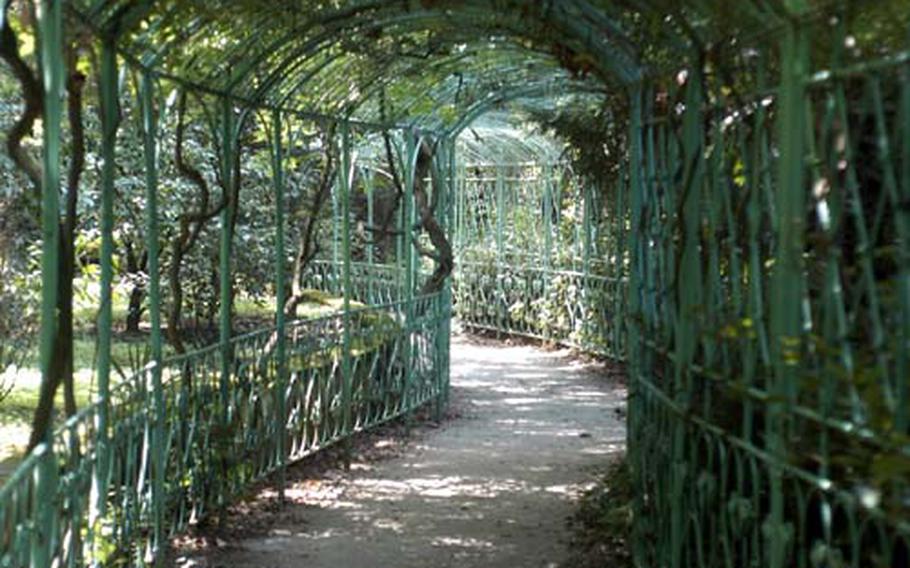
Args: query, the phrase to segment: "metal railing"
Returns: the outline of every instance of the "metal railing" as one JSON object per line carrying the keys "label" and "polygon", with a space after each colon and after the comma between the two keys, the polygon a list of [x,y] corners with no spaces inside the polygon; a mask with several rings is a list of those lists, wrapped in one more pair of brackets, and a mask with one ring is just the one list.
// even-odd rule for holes
{"label": "metal railing", "polygon": [[[359,432],[408,413],[430,401],[441,401],[448,387],[447,330],[448,309],[438,294],[407,301],[396,301],[314,319],[289,322],[286,327],[286,380],[281,380],[275,350],[276,328],[267,328],[232,339],[229,377],[221,376],[221,351],[217,345],[162,361],[163,405],[159,412],[151,395],[151,366],[116,387],[110,410],[112,430],[109,438],[98,440],[94,427],[99,405],[87,406],[55,432],[53,453],[43,443],[23,461],[0,491],[0,567],[144,564],[161,548],[154,535],[170,536],[223,507],[249,484],[301,458]],[[102,487],[93,487],[93,473],[98,468],[104,471]],[[155,493],[155,479],[163,481],[163,493]]]}
{"label": "metal railing", "polygon": [[569,270],[547,269],[530,266],[499,265],[495,263],[461,262],[457,266],[454,290],[455,310],[461,322],[471,328],[529,337],[569,346],[616,359],[623,359],[625,346],[625,323],[622,318],[627,280]]}

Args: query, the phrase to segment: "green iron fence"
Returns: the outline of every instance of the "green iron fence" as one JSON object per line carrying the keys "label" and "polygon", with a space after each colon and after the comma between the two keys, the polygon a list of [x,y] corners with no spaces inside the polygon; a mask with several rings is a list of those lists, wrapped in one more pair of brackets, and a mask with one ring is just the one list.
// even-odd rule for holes
{"label": "green iron fence", "polygon": [[[631,204],[632,226],[629,310],[631,391],[629,418],[629,456],[636,486],[635,559],[638,566],[735,566],[910,566],[910,471],[908,339],[910,319],[907,206],[910,189],[910,69],[906,52],[865,61],[846,49],[855,39],[842,17],[788,21],[778,35],[779,61],[757,51],[736,52],[728,63],[751,96],[735,98],[718,86],[705,68],[689,68],[687,78],[661,90],[645,89],[633,95]],[[831,41],[833,60],[819,60],[820,45]]]}
{"label": "green iron fence", "polygon": [[493,264],[471,263],[458,263],[455,281],[455,308],[460,321],[470,328],[523,336],[564,344],[609,357],[622,358],[624,349],[624,322],[621,317],[625,282],[619,279],[566,270],[548,270],[526,266],[497,266]]}
{"label": "green iron fence", "polygon": [[[48,559],[48,565],[75,566],[96,562],[105,565],[145,565],[160,548],[154,536],[167,537],[221,508],[250,483],[298,459],[359,432],[408,413],[431,401],[441,402],[448,387],[447,337],[443,323],[448,313],[440,294],[367,307],[311,320],[286,323],[286,379],[282,381],[276,356],[277,332],[273,327],[231,339],[228,381],[221,376],[221,350],[219,344],[162,362],[163,407],[159,412],[151,402],[151,367],[115,387],[110,410],[112,430],[104,451],[99,451],[94,428],[98,404],[86,407],[55,433],[53,454],[44,445],[27,457],[0,492],[0,566],[34,567],[36,554]],[[102,487],[92,487],[93,472],[97,466],[105,472]],[[154,496],[155,477],[164,479],[163,497]],[[158,431],[164,439],[154,443]]]}
{"label": "green iron fence", "polygon": [[[394,265],[363,262],[351,262],[351,271],[352,299],[370,305],[390,303],[401,299],[402,287],[405,277],[403,268]],[[342,264],[327,260],[314,260],[309,264],[308,269],[303,278],[303,286],[309,288],[337,295],[343,292],[343,275]]]}
{"label": "green iron fence", "polygon": [[459,170],[455,236],[457,258],[454,285],[455,308],[461,322],[469,328],[525,336],[577,347],[608,357],[622,358],[625,351],[625,323],[623,319],[627,281],[627,263],[623,249],[624,214],[610,216],[596,187],[574,176],[567,164],[464,164]]}
{"label": "green iron fence", "polygon": [[[775,15],[776,27],[714,44],[685,40],[671,46],[681,68],[653,78],[641,66],[617,71],[629,93],[627,162],[610,187],[581,183],[559,165],[457,167],[453,233],[459,257],[458,308],[470,324],[564,341],[625,358],[630,373],[629,459],[635,485],[633,552],[636,566],[878,567],[910,565],[910,437],[910,54],[878,43],[880,29],[850,30],[846,11],[809,11],[807,1],[744,3],[751,13]],[[154,553],[167,533],[222,505],[236,488],[293,458],[434,397],[444,397],[448,290],[433,299],[402,300],[370,321],[397,339],[374,344],[355,310],[311,324],[315,332],[271,346],[270,332],[230,338],[230,223],[224,222],[221,256],[222,335],[220,345],[148,370],[112,395],[110,406],[89,406],[28,458],[0,493],[0,564],[43,566],[119,556],[138,564]],[[43,376],[49,376],[56,307],[63,67],[60,2],[41,1],[38,47],[46,93],[43,120],[43,267],[41,361]],[[110,308],[114,151],[117,36],[106,36],[102,47],[105,137],[102,206],[102,305],[99,329],[99,391],[105,400],[110,367]],[[361,297],[399,300],[392,280],[413,291],[417,262],[411,246],[402,238],[395,258],[405,269],[368,268],[361,277],[350,261],[350,132],[344,132],[334,258],[347,260],[340,276],[348,304],[357,280]],[[154,68],[141,67],[151,258],[157,263]],[[236,138],[235,99],[220,99],[223,177],[230,181]],[[689,3],[678,21],[695,40],[711,18],[686,19],[712,3]],[[413,185],[416,131],[408,132],[404,177]],[[338,291],[338,272],[318,265],[319,285]],[[275,127],[276,195],[280,195],[282,133]],[[412,196],[404,197],[400,229],[415,225]],[[370,270],[387,271],[375,289],[369,290]],[[150,313],[157,318],[160,297],[150,287]],[[153,348],[160,349],[160,325],[153,321]],[[173,420],[181,411],[195,420]]]}

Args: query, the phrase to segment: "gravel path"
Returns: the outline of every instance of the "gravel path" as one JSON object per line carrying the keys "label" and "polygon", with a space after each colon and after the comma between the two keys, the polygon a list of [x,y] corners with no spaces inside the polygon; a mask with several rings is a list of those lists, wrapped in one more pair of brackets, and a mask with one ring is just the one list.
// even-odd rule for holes
{"label": "gravel path", "polygon": [[355,464],[350,472],[335,472],[332,482],[307,487],[308,481],[298,481],[287,490],[291,503],[263,535],[238,537],[179,559],[177,566],[272,568],[298,566],[310,568],[375,567],[415,568],[470,567],[557,567],[565,560],[570,536],[565,520],[573,509],[573,502],[612,456],[623,449],[625,434],[622,412],[625,390],[597,365],[580,363],[563,351],[549,352],[528,346],[507,346],[495,342],[455,337],[452,348],[453,403],[462,416],[423,433],[398,456],[372,463]]}

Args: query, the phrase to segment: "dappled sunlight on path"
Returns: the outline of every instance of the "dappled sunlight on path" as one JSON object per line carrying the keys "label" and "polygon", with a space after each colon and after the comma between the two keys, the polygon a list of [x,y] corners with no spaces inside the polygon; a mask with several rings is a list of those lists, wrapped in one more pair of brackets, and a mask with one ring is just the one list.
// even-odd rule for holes
{"label": "dappled sunlight on path", "polygon": [[286,491],[294,514],[285,515],[264,535],[225,542],[207,552],[180,557],[178,566],[273,567],[281,566],[334,567],[411,567],[478,566],[509,567],[558,566],[565,559],[569,535],[565,520],[572,511],[573,499],[588,486],[612,455],[624,449],[625,433],[620,407],[624,405],[625,390],[599,366],[576,361],[565,352],[548,352],[528,346],[512,347],[457,336],[452,345],[453,402],[462,416],[424,434],[398,457],[369,464],[354,464],[350,472],[336,472],[331,483],[298,481]]}

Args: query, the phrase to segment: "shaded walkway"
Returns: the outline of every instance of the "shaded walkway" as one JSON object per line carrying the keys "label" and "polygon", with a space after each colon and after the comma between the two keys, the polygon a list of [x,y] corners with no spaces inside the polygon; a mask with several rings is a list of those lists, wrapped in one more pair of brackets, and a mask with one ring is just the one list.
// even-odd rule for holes
{"label": "shaded walkway", "polygon": [[574,361],[564,352],[547,352],[531,347],[511,347],[456,336],[452,346],[453,403],[463,416],[425,435],[399,457],[353,468],[329,488],[316,495],[298,482],[287,490],[294,510],[263,536],[226,543],[207,557],[181,562],[180,566],[209,566],[406,567],[481,566],[512,567],[557,566],[565,558],[568,537],[565,519],[572,511],[572,499],[625,443],[624,422],[616,409],[623,405],[624,390],[598,367]]}

